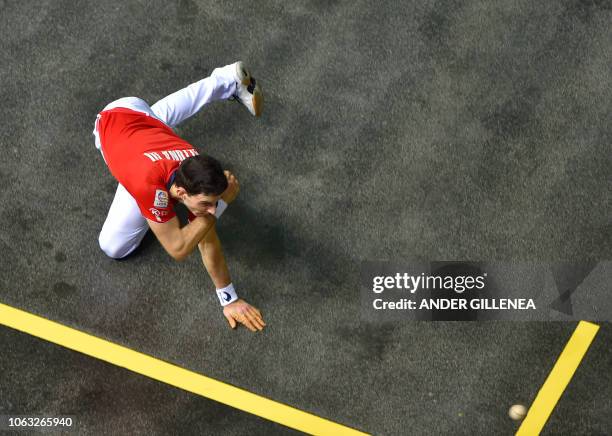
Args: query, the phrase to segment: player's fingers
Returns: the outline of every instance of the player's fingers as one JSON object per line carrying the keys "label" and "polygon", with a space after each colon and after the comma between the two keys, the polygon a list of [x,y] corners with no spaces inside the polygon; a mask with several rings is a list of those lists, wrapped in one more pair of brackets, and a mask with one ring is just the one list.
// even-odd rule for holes
{"label": "player's fingers", "polygon": [[251,314],[253,317],[262,327],[266,325],[261,315],[258,310],[252,307],[249,309]]}
{"label": "player's fingers", "polygon": [[249,314],[250,318],[249,318],[252,324],[259,330],[263,330],[264,326],[264,325],[261,319],[260,319],[256,316],[252,314]]}
{"label": "player's fingers", "polygon": [[265,325],[262,324],[261,320],[260,320],[257,318],[253,318],[253,323],[259,331],[262,331],[264,329]]}
{"label": "player's fingers", "polygon": [[247,319],[250,324],[254,326],[257,330],[260,330],[261,329],[255,318],[247,309],[244,313],[245,318]]}
{"label": "player's fingers", "polygon": [[250,330],[253,332],[257,332],[257,330],[249,320],[245,318],[242,323],[244,325]]}
{"label": "player's fingers", "polygon": [[250,330],[254,332],[261,329],[255,321],[251,314],[247,312],[247,313],[244,314],[244,322],[243,322]]}
{"label": "player's fingers", "polygon": [[253,306],[249,306],[249,310],[252,311],[250,312],[256,315],[260,318],[263,318],[261,313],[257,308]]}
{"label": "player's fingers", "polygon": [[236,320],[240,323],[244,325],[248,328],[253,331],[256,331],[254,327],[244,313],[240,312],[235,312],[233,315]]}
{"label": "player's fingers", "polygon": [[260,318],[256,317],[254,317],[255,322],[257,325],[259,329],[259,330],[263,330],[266,325],[264,321]]}

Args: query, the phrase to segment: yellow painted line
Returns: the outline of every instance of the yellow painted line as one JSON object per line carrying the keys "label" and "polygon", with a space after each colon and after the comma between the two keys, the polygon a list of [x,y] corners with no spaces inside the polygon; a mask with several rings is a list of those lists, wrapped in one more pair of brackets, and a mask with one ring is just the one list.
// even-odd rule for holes
{"label": "yellow painted line", "polygon": [[553,368],[536,397],[516,434],[518,436],[530,436],[539,435],[557,403],[570,381],[598,331],[600,326],[584,321],[580,321]]}
{"label": "yellow painted line", "polygon": [[0,303],[0,323],[12,328],[93,357],[127,369],[165,383],[292,428],[315,435],[339,435],[354,436],[367,434],[246,391],[119,345],[15,308]]}

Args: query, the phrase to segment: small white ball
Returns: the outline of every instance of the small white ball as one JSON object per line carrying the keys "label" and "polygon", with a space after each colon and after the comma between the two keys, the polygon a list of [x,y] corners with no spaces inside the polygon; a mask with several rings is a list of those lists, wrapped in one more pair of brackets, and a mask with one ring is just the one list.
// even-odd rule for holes
{"label": "small white ball", "polygon": [[526,416],[527,412],[527,408],[525,406],[518,404],[514,404],[516,405],[511,406],[508,413],[510,418],[514,420],[521,420]]}

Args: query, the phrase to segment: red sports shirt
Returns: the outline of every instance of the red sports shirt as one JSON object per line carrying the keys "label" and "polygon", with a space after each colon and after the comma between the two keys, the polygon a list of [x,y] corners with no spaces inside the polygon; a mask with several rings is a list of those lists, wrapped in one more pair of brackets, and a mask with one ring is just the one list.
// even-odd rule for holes
{"label": "red sports shirt", "polygon": [[117,108],[101,112],[98,122],[98,130],[105,160],[112,174],[126,189],[136,201],[143,217],[161,223],[166,222],[175,216],[174,206],[177,202],[169,196],[168,185],[173,173],[184,159],[198,154],[194,147],[174,133],[172,129],[156,118],[144,113],[125,108]]}

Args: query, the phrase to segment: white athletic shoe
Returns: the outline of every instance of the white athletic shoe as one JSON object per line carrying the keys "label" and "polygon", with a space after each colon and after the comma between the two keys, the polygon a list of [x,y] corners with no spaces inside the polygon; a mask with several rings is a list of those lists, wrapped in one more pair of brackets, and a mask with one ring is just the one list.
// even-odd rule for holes
{"label": "white athletic shoe", "polygon": [[260,87],[256,82],[255,78],[251,76],[248,70],[241,61],[240,61],[235,64],[236,68],[236,80],[237,78],[236,92],[233,97],[242,104],[247,107],[251,114],[257,117],[261,115],[263,108],[263,94]]}

